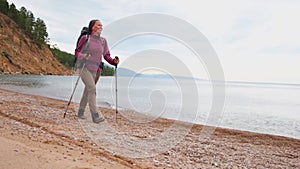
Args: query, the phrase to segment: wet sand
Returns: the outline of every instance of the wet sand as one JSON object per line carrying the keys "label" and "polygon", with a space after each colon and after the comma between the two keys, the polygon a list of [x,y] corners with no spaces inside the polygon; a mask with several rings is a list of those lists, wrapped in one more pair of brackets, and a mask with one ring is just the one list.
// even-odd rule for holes
{"label": "wet sand", "polygon": [[[28,169],[59,168],[85,169],[102,168],[181,168],[300,168],[300,140],[286,137],[235,130],[221,128],[217,128],[207,139],[199,140],[199,136],[204,126],[194,124],[189,132],[183,135],[183,139],[179,143],[163,152],[159,152],[155,151],[155,156],[137,158],[133,158],[129,155],[121,155],[114,151],[124,148],[122,142],[128,144],[136,145],[135,142],[128,142],[115,136],[112,137],[110,131],[104,128],[108,126],[120,134],[140,141],[158,137],[159,135],[168,131],[176,121],[162,118],[158,118],[152,119],[146,116],[132,113],[128,114],[119,113],[116,120],[115,110],[104,108],[99,108],[106,120],[105,123],[95,125],[91,122],[88,114],[88,119],[84,121],[79,119],[75,116],[76,104],[72,103],[65,119],[62,118],[67,104],[67,102],[61,100],[19,93],[0,89],[0,162],[0,166],[7,169],[22,168]],[[86,128],[95,130],[101,130],[101,134],[99,140],[91,137]],[[192,125],[187,123],[179,123],[179,125],[186,126]],[[176,135],[171,136],[174,140],[179,139]],[[138,119],[142,119],[147,122],[139,123]],[[114,143],[114,138],[118,139],[118,144]],[[148,152],[150,145],[148,147],[144,147]],[[127,119],[135,119],[133,122]],[[174,130],[180,130],[180,126]]]}

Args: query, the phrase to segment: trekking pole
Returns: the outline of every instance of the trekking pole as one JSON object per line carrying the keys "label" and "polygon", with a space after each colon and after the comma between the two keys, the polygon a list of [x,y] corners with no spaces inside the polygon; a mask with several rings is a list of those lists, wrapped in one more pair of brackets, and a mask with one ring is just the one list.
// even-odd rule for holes
{"label": "trekking pole", "polygon": [[[116,98],[116,123],[117,121],[118,107],[118,99],[117,95],[118,97],[117,92],[117,65],[115,65],[115,84]],[[117,55],[115,58],[118,59]]]}
{"label": "trekking pole", "polygon": [[75,92],[77,86],[82,73],[85,66],[85,61],[84,63],[81,70],[80,71],[79,75],[77,79],[73,90],[71,96],[67,105],[67,107],[64,113],[63,118],[65,118],[66,114],[72,99]]}

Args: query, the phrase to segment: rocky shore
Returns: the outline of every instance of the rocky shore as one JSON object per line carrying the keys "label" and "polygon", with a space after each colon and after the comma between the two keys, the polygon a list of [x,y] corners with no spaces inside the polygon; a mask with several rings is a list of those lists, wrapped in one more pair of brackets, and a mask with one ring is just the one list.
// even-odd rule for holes
{"label": "rocky shore", "polygon": [[[291,138],[220,128],[216,128],[209,138],[203,140],[199,140],[199,136],[204,126],[193,124],[191,128],[179,143],[165,151],[153,153],[156,155],[134,158],[129,155],[120,155],[116,150],[125,148],[120,144],[136,145],[135,140],[140,141],[148,141],[152,138],[156,138],[163,133],[166,133],[177,121],[161,118],[152,119],[149,117],[138,114],[130,113],[130,119],[128,114],[120,112],[116,118],[114,110],[106,108],[99,108],[106,120],[102,123],[96,125],[91,122],[88,114],[88,119],[84,121],[79,119],[75,116],[76,104],[72,103],[66,118],[62,118],[67,104],[66,101],[14,92],[0,89],[0,152],[0,166],[7,169],[20,168],[30,169],[35,168],[71,168],[75,169],[90,168],[178,168],[294,168],[300,168],[300,140]],[[111,129],[117,132],[118,136],[112,137]],[[145,123],[140,123],[138,119],[150,119]],[[191,125],[186,123],[179,123],[179,126]],[[170,135],[170,138],[175,140],[180,138]],[[132,139],[129,141],[120,139],[128,137]],[[144,150],[148,151],[150,146],[154,146],[149,144]],[[113,138],[118,139],[118,146]],[[181,130],[180,126],[174,130]],[[165,140],[159,140],[160,143]]]}

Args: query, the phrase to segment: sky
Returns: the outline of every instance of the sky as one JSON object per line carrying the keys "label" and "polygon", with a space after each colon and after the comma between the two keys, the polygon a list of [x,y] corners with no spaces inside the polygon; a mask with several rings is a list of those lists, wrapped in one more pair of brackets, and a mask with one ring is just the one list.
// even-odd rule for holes
{"label": "sky", "polygon": [[[57,45],[59,49],[72,53],[74,53],[76,41],[82,27],[88,24],[91,19],[101,19],[105,31],[105,27],[123,18],[138,14],[147,13],[156,13],[165,14],[176,17],[185,21],[196,28],[207,38],[217,55],[226,81],[237,81],[279,83],[287,83],[300,84],[300,26],[299,22],[300,14],[300,1],[296,0],[225,0],[212,0],[208,1],[196,0],[167,0],[163,1],[155,0],[112,0],[108,1],[100,0],[67,0],[63,1],[53,0],[33,0],[29,1],[19,0],[8,0],[9,3],[14,3],[19,10],[23,6],[32,12],[36,18],[38,17],[45,21],[49,35],[51,45]],[[123,62],[132,55],[136,56],[137,53],[151,49],[166,51],[179,58],[184,65],[188,67],[194,77],[203,78],[209,78],[209,74],[203,62],[194,56],[193,52],[177,40],[164,36],[151,35],[150,34],[125,39],[123,42],[111,49],[111,53],[120,57]],[[125,26],[119,29],[126,29],[126,24]],[[167,64],[172,64],[170,60]],[[182,32],[187,34],[190,32]],[[180,76],[180,69],[178,73]]]}

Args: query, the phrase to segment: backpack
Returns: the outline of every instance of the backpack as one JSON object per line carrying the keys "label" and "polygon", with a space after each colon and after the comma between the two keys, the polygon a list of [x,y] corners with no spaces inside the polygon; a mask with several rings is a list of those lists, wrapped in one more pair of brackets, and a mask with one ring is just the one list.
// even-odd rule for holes
{"label": "backpack", "polygon": [[[86,49],[88,46],[89,38],[91,33],[88,28],[89,27],[83,27],[81,31],[80,35],[77,40],[76,47],[77,49],[78,45],[78,44],[80,40],[83,35],[87,35],[86,41],[85,41],[84,45],[85,45],[83,50],[87,50]],[[75,70],[79,67],[80,67],[80,63],[78,66],[76,62],[77,62],[77,58],[75,55],[74,58],[75,56],[73,66]],[[102,37],[100,37],[102,44],[103,50],[105,47],[105,39]],[[102,61],[99,66],[100,66],[102,69],[104,64]],[[103,53],[105,53],[104,51]]]}

